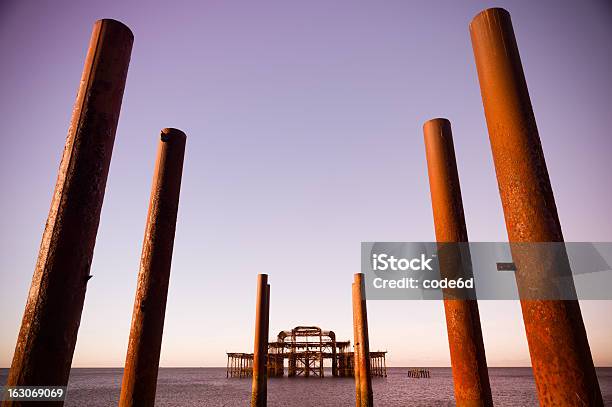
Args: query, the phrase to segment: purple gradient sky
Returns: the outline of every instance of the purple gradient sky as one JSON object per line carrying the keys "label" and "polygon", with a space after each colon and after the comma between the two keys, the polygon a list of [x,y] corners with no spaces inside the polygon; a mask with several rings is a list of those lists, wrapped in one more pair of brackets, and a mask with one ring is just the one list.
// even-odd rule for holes
{"label": "purple gradient sky", "polygon": [[[189,135],[161,362],[163,366],[225,366],[225,351],[251,351],[256,273],[269,272],[271,287],[271,335],[299,324],[315,324],[335,331],[340,339],[352,338],[350,287],[353,273],[360,271],[360,241],[432,241],[434,237],[421,126],[425,120],[443,115],[452,121],[469,233],[472,241],[504,241],[506,236],[468,32],[468,21],[483,8],[502,5],[511,12],[566,240],[571,241],[612,241],[610,119],[612,115],[612,8],[603,1],[443,2],[419,1],[357,2],[320,0],[261,2],[204,1],[158,3],[131,1],[76,2],[2,1],[0,12],[2,150],[0,156],[0,309],[3,321],[0,331],[0,366],[9,367],[42,234],[93,22],[100,18],[115,18],[129,25],[136,37],[118,130],[86,301],[74,361],[74,366],[122,366],[124,362],[157,138],[161,127],[179,127]],[[381,301],[368,303],[372,349],[389,349],[389,365],[449,365],[449,357],[442,303]],[[530,364],[518,302],[480,302],[487,358],[490,366]],[[611,301],[586,301],[581,304],[596,364],[612,365]]]}

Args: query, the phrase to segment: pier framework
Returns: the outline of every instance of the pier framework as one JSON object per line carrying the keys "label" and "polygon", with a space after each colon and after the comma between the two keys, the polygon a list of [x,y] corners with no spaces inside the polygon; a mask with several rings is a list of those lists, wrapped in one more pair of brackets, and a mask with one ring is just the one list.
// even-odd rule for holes
{"label": "pier framework", "polygon": [[[283,377],[285,373],[285,365],[287,365],[287,377],[318,377],[323,378],[325,374],[324,361],[329,359],[333,377],[352,377],[354,373],[354,354],[351,350],[351,341],[337,341],[334,331],[326,331],[314,326],[297,326],[291,330],[281,331],[277,336],[277,341],[268,343],[267,373],[268,377]],[[230,378],[251,377],[253,370],[253,353],[232,353],[228,352],[226,377]],[[371,376],[387,377],[386,362],[386,351],[370,352],[370,362],[372,367]]]}

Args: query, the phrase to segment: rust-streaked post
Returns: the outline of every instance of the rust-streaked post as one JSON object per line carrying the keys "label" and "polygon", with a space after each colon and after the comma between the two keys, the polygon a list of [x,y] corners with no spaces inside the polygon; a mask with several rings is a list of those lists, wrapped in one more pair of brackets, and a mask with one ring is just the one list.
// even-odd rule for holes
{"label": "rust-streaked post", "polygon": [[[6,386],[45,385],[67,386],[69,373],[81,317],[100,215],[133,42],[133,35],[128,27],[117,21],[105,19],[95,22],[61,162],[49,214],[44,232],[12,363]],[[4,406],[19,404],[5,401]]]}
{"label": "rust-streaked post", "polygon": [[268,274],[259,274],[257,280],[257,289],[256,312],[254,348],[252,384],[251,406],[256,407],[265,407],[267,403],[267,363],[268,341],[269,309],[269,295]]}
{"label": "rust-streaked post", "polygon": [[359,289],[353,281],[352,286],[352,293],[353,315],[354,346],[353,359],[353,366],[355,382],[355,393],[356,395],[355,402],[356,407],[361,407],[361,389],[360,384],[359,359],[359,349],[357,345],[359,336],[357,328],[358,324],[357,317],[357,312],[355,312],[355,304],[359,303],[360,299],[360,294]]}
{"label": "rust-streaked post", "polygon": [[370,371],[369,342],[366,304],[365,295],[365,282],[363,273],[357,273],[354,275],[353,292],[353,306],[355,341],[355,365],[356,379],[359,378],[356,388],[357,392],[356,399],[361,407],[369,407],[373,406],[373,395]]}
{"label": "rust-streaked post", "polygon": [[330,331],[329,335],[332,342],[332,376],[337,378],[338,374],[338,364],[336,346],[336,337],[334,332]]}
{"label": "rust-streaked post", "polygon": [[[486,9],[477,15],[470,24],[470,31],[501,199],[510,242],[563,242],[563,236],[541,144],[509,13],[501,8]],[[521,304],[532,364],[540,405],[580,405],[599,406],[603,405],[602,399],[578,301],[574,300],[554,300],[522,299]],[[513,248],[512,253],[518,271],[524,259]],[[517,272],[517,282],[520,289],[521,281]]]}
{"label": "rust-streaked post", "polygon": [[186,137],[181,130],[166,128],[161,131],[157,154],[142,252],[128,347],[119,404],[123,407],[130,406],[150,406],[154,404],[169,282],[179,201]]}
{"label": "rust-streaked post", "polygon": [[265,379],[263,382],[263,394],[265,394],[266,400],[267,403],[267,387],[269,374],[268,370],[268,366],[270,362],[268,354],[268,350],[269,322],[270,298],[270,285],[266,283],[266,299],[265,318],[265,322],[264,329],[266,337],[265,348],[266,355],[265,372]]}
{"label": "rust-streaked post", "polygon": [[[477,301],[473,299],[457,299],[445,298],[444,303],[456,402],[457,406],[493,406]],[[468,240],[450,122],[446,119],[438,118],[427,121],[423,127],[436,238],[438,242],[467,242]],[[451,244],[447,249],[458,252],[459,248]]]}

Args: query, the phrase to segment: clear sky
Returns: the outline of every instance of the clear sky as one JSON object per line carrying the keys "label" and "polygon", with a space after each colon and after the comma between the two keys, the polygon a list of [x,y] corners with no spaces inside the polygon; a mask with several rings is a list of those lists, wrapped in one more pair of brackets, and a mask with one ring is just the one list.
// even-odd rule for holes
{"label": "clear sky", "polygon": [[[503,241],[507,239],[496,182],[468,30],[471,17],[484,8],[501,5],[511,13],[566,241],[612,241],[611,142],[612,90],[612,7],[605,1],[397,1],[375,2],[335,1],[173,1],[156,3],[140,1],[2,1],[0,8],[0,116],[2,120],[0,159],[0,368],[10,364],[48,210],[93,22],[100,18],[115,18],[127,24],[136,35],[117,134],[82,320],[73,366],[123,366],[159,130],[164,127],[178,127],[188,134],[182,190],[161,359],[162,366],[225,366],[225,351],[252,351],[256,273],[268,272],[271,286],[270,334],[304,324],[335,330],[339,339],[352,339],[351,276],[360,269],[360,241],[433,241],[434,236],[422,132],[422,122],[434,117],[448,117],[452,123],[469,234],[472,241]],[[387,349],[389,365],[450,365],[443,307],[440,302],[374,301],[368,303],[371,349]],[[487,301],[479,303],[489,366],[529,365],[529,356],[518,302]],[[612,365],[612,301],[582,301],[582,308],[593,355],[597,365]]]}

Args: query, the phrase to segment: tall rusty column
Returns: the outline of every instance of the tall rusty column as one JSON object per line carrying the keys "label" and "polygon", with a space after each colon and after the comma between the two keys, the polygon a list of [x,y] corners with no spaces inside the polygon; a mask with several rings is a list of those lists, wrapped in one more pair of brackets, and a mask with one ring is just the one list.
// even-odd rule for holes
{"label": "tall rusty column", "polygon": [[253,363],[252,382],[251,407],[265,407],[267,403],[267,364],[268,342],[269,308],[269,291],[268,278],[267,274],[258,274],[255,330]]}
{"label": "tall rusty column", "polygon": [[[563,236],[540,140],[509,13],[499,7],[480,12],[469,25],[487,124],[508,234],[510,242],[563,242]],[[602,399],[578,301],[574,300],[521,299],[521,305],[540,405],[580,405],[603,406]],[[522,282],[518,272],[522,264],[530,262],[513,249],[512,254],[517,267],[517,283],[520,289]],[[525,279],[539,271],[537,267],[526,270]]]}
{"label": "tall rusty column", "polygon": [[353,291],[353,306],[355,342],[355,364],[356,380],[358,384],[356,384],[356,401],[360,407],[369,407],[373,406],[373,395],[371,378],[369,350],[369,343],[367,313],[365,294],[365,282],[363,273],[356,273],[354,276]]}
{"label": "tall rusty column", "polygon": [[355,312],[355,305],[359,302],[361,297],[359,289],[353,281],[352,286],[352,294],[353,316],[354,345],[353,360],[353,372],[355,380],[355,393],[356,395],[355,402],[356,407],[361,407],[361,383],[358,360],[360,359],[359,354],[359,349],[357,345],[359,336],[357,327],[358,325],[357,316],[357,312]]}
{"label": "tall rusty column", "polygon": [[267,401],[267,388],[269,373],[268,367],[270,363],[270,359],[268,355],[268,351],[269,349],[268,345],[269,325],[269,320],[270,298],[270,285],[266,283],[266,300],[265,319],[265,323],[264,328],[266,336],[265,349],[266,353],[265,374],[265,379],[263,382],[263,392],[266,396],[266,403]]}
{"label": "tall rusty column", "polygon": [[161,131],[157,154],[139,272],[128,347],[119,404],[121,406],[150,406],[154,405],[167,297],[178,209],[186,140],[186,136],[181,130],[166,128]]}
{"label": "tall rusty column", "polygon": [[[43,385],[66,385],[67,383],[83,307],[100,215],[133,42],[133,35],[128,27],[117,21],[105,19],[97,21],[94,25],[79,89],[73,111],[50,210],[45,228],[11,367],[6,386]],[[17,405],[5,400],[4,406]]]}
{"label": "tall rusty column", "polygon": [[[493,406],[477,301],[469,298],[445,298],[444,303],[456,402],[457,406]],[[468,240],[450,122],[446,119],[437,118],[427,121],[423,126],[436,238],[438,242],[467,242]],[[452,252],[460,250],[456,245],[452,244],[445,248]]]}

